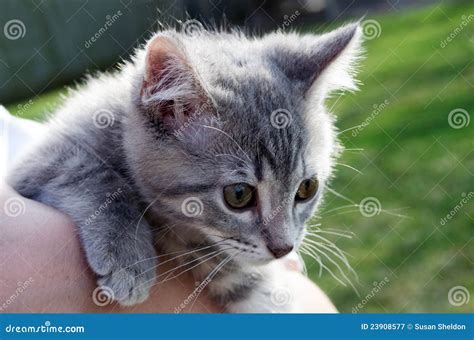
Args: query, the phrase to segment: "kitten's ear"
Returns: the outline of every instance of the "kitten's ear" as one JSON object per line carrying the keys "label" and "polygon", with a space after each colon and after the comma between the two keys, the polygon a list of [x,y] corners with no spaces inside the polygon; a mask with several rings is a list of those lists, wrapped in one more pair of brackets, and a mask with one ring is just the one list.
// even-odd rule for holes
{"label": "kitten's ear", "polygon": [[212,108],[210,100],[198,79],[197,75],[191,66],[184,50],[177,39],[170,34],[161,34],[151,39],[146,48],[145,69],[143,81],[141,86],[140,99],[143,108],[149,113],[167,129],[171,130],[175,130],[181,126],[189,117],[192,114],[198,110],[201,112],[209,112]]}
{"label": "kitten's ear", "polygon": [[357,90],[357,84],[354,78],[357,62],[360,58],[362,50],[362,30],[358,23],[347,25],[326,34],[318,36],[305,36],[297,38],[290,35],[285,43],[276,43],[271,51],[271,58],[281,70],[294,84],[300,88],[304,96],[314,100],[323,101],[334,90]]}

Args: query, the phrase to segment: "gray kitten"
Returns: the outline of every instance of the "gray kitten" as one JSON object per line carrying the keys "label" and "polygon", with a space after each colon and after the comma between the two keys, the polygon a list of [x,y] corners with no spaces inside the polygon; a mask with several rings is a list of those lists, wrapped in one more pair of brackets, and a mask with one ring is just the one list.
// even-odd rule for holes
{"label": "gray kitten", "polygon": [[330,177],[338,146],[331,116],[324,108],[324,101],[333,90],[355,90],[353,76],[355,63],[359,58],[362,35],[358,24],[351,24],[324,35],[306,35],[273,33],[260,38],[252,38],[240,33],[200,32],[189,35],[171,30],[158,33],[118,72],[89,79],[86,85],[73,93],[50,122],[48,137],[23,159],[10,175],[9,183],[22,195],[54,207],[68,214],[76,224],[89,264],[99,278],[99,285],[108,287],[117,301],[126,306],[145,301],[153,284],[178,274],[171,272],[154,277],[159,258],[155,253],[152,230],[157,232],[155,239],[161,252],[170,254],[181,262],[180,273],[190,269],[195,278],[206,283],[208,294],[232,312],[294,311],[298,308],[290,304],[272,303],[272,293],[283,285],[274,259],[282,257],[298,247],[305,235],[305,222],[312,214]]}

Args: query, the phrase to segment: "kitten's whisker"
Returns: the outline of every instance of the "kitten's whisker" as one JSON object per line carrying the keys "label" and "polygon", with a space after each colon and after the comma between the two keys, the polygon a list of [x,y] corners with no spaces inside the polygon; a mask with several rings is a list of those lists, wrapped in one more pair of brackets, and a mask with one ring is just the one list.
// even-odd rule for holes
{"label": "kitten's whisker", "polygon": [[335,164],[343,166],[353,170],[359,174],[363,175],[363,173],[357,169],[349,165],[343,163],[335,162]]}
{"label": "kitten's whisker", "polygon": [[[137,264],[142,262],[160,258],[163,257],[176,254],[181,254],[177,256],[167,260],[163,262],[158,263],[157,265],[152,268],[148,270],[154,269],[162,264],[163,264],[175,259],[191,253],[207,249],[217,245],[226,240],[221,240],[210,245],[206,245],[206,246],[200,248],[196,248],[192,250],[185,249],[185,250],[176,251],[164,254],[162,254],[140,260],[132,264],[125,267],[121,268],[121,271],[129,268]],[[186,252],[183,254],[180,253]]]}
{"label": "kitten's whisker", "polygon": [[[208,254],[209,255],[213,255],[194,265],[182,271],[176,275],[170,277],[169,275],[163,280],[157,283],[163,283],[169,280],[176,278],[193,269],[207,262],[212,259],[221,255],[226,251],[232,249],[236,249],[232,247],[228,247],[230,248],[222,249],[220,252]],[[198,259],[201,259],[206,256],[203,256]],[[192,261],[187,263],[188,266]]]}
{"label": "kitten's whisker", "polygon": [[[342,275],[342,279],[339,279],[338,277],[338,281],[345,286],[347,286],[346,282],[350,284],[350,281],[344,273],[338,264],[333,260],[325,253],[313,245],[307,244],[308,250],[312,250],[312,251],[320,254],[323,256],[335,266]],[[336,275],[334,273],[333,275],[336,279]],[[327,270],[328,270],[327,266],[326,269]]]}
{"label": "kitten's whisker", "polygon": [[[198,293],[194,299],[192,304],[189,310],[193,310],[192,309],[195,303],[204,289],[212,280],[223,267],[237,255],[241,252],[237,252],[236,254],[232,255],[230,255],[219,264],[211,271],[201,283],[198,287],[195,288],[191,294],[191,296],[195,294],[198,290]],[[202,288],[201,286],[202,282],[206,283],[205,284]]]}
{"label": "kitten's whisker", "polygon": [[353,256],[346,252],[342,250],[334,243],[323,237],[319,235],[312,235],[310,236],[315,237],[322,241],[322,242],[308,238],[310,237],[308,237],[304,239],[308,241],[320,243],[330,247],[333,249],[334,249],[343,256],[346,257],[346,255],[350,257],[354,257]]}
{"label": "kitten's whisker", "polygon": [[355,210],[351,210],[347,211],[334,214],[330,215],[324,215],[325,218],[347,214],[359,212],[361,211],[358,209],[353,209]]}
{"label": "kitten's whisker", "polygon": [[306,276],[308,276],[307,268],[304,260],[300,252],[300,249],[297,249],[296,253],[299,259],[299,260],[303,267],[303,274]]}
{"label": "kitten's whisker", "polygon": [[[163,273],[161,273],[155,277],[152,278],[141,283],[138,287],[140,287],[149,283],[164,275],[168,274],[168,276],[163,280],[165,280],[177,269],[190,264],[194,262],[198,261],[205,257],[212,257],[214,254],[214,258],[215,257],[221,254],[226,250],[228,249],[220,249],[204,255],[196,259],[194,259],[178,266],[168,270]],[[208,258],[206,260],[198,264],[201,264],[210,259]],[[162,281],[158,281],[155,285],[161,283],[162,283]],[[157,267],[156,265],[154,269]]]}
{"label": "kitten's whisker", "polygon": [[215,247],[216,245],[221,244],[226,244],[222,243],[226,240],[222,240],[207,246],[200,248],[188,251],[184,253],[171,258],[159,263],[148,270],[155,269],[162,265],[172,261],[176,259],[190,254],[193,253]]}
{"label": "kitten's whisker", "polygon": [[326,190],[327,190],[336,196],[345,200],[348,202],[352,203],[353,204],[357,204],[356,202],[341,194],[337,192],[333,189],[332,189],[329,187],[327,187]]}
{"label": "kitten's whisker", "polygon": [[[379,208],[379,212],[382,213],[389,215],[398,217],[403,218],[411,219],[411,217],[404,215],[398,214],[386,209]],[[361,206],[359,205],[357,205],[358,209],[342,212],[335,214],[325,216],[324,214],[325,218],[341,215],[358,212],[362,211],[361,210]]]}
{"label": "kitten's whisker", "polygon": [[[228,247],[230,248],[220,249],[212,252],[201,256],[185,263],[177,266],[165,272],[158,275],[157,278],[158,278],[166,274],[168,274],[165,278],[165,279],[158,282],[156,283],[158,284],[163,283],[174,278],[179,276],[188,271],[193,269],[198,266],[201,265],[209,260],[218,256],[228,250],[233,249],[233,247]],[[179,273],[173,276],[170,275],[174,274],[175,269],[176,270],[194,263],[195,262],[199,262],[190,268],[185,269]]]}
{"label": "kitten's whisker", "polygon": [[359,124],[359,125],[354,126],[350,128],[337,132],[337,136],[338,135],[345,133],[345,132],[353,130],[361,127],[362,125]]}
{"label": "kitten's whisker", "polygon": [[355,235],[355,233],[351,231],[344,229],[333,228],[329,228],[325,227],[324,229],[318,228],[317,228],[311,231],[320,232],[324,232],[326,231],[346,233],[346,234]]}
{"label": "kitten's whisker", "polygon": [[351,266],[347,258],[341,250],[336,246],[332,243],[330,244],[326,244],[322,242],[318,242],[314,240],[308,239],[306,239],[306,241],[316,246],[317,247],[321,247],[335,255],[336,257],[340,259],[353,274],[357,277],[357,275]]}
{"label": "kitten's whisker", "polygon": [[338,253],[339,252],[335,250],[337,249],[333,249],[329,246],[321,243],[318,245],[330,252],[335,256],[341,260],[347,268],[352,274],[359,283],[359,279],[357,274],[350,264],[347,258],[344,254]]}
{"label": "kitten's whisker", "polygon": [[[305,255],[310,257],[311,258],[315,260],[319,263],[316,258],[310,255],[306,249],[304,249],[303,245],[301,245],[299,250],[297,251],[300,252],[302,254],[301,256]],[[319,265],[319,276],[320,278],[322,273],[321,270],[322,272],[322,267],[323,266]]]}
{"label": "kitten's whisker", "polygon": [[364,148],[344,148],[344,151],[364,151]]}
{"label": "kitten's whisker", "polygon": [[141,222],[144,216],[150,207],[158,200],[159,196],[158,196],[153,200],[149,203],[149,204],[144,210],[142,214],[141,214],[139,219],[136,225],[135,232],[135,247],[138,239],[138,230]]}
{"label": "kitten's whisker", "polygon": [[[162,240],[172,229],[178,225],[179,224],[172,224],[174,225],[166,226],[166,229],[157,233],[158,234],[154,235],[155,241],[156,243]],[[158,229],[162,229],[158,227],[155,230]],[[154,229],[152,229],[152,233],[153,231]]]}
{"label": "kitten's whisker", "polygon": [[[321,257],[311,248],[310,248],[308,244],[305,244],[305,249],[311,256],[317,260],[319,265],[323,268],[338,282],[345,287],[348,285],[343,281],[336,275],[335,275],[333,271],[323,263]],[[321,276],[321,271],[320,274]]]}
{"label": "kitten's whisker", "polygon": [[346,282],[351,286],[358,296],[359,296],[359,292],[358,291],[352,283],[352,282],[347,276],[342,269],[339,264],[335,261],[328,255],[323,251],[317,247],[313,245],[308,245],[310,248],[319,253],[323,256],[335,266],[338,270]]}
{"label": "kitten's whisker", "polygon": [[341,232],[343,233],[326,230],[317,229],[315,230],[308,230],[305,232],[309,235],[316,236],[320,236],[317,234],[327,234],[334,235],[345,238],[352,239],[355,234],[351,232]]}
{"label": "kitten's whisker", "polygon": [[335,208],[329,210],[325,210],[320,216],[324,216],[328,213],[339,210],[344,209],[358,207],[358,205],[356,204],[349,204],[351,205],[346,205]]}

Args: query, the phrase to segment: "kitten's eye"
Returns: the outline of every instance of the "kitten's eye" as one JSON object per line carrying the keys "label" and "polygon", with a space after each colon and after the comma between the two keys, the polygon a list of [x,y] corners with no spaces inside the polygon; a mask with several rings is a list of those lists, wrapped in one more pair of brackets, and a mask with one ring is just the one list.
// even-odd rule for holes
{"label": "kitten's eye", "polygon": [[317,179],[315,177],[308,179],[307,179],[301,182],[300,186],[298,188],[295,199],[297,201],[302,201],[307,200],[313,197],[317,192],[319,187],[319,183]]}
{"label": "kitten's eye", "polygon": [[224,197],[226,202],[231,208],[238,209],[242,209],[250,206],[255,203],[255,198],[254,187],[251,186],[245,183],[238,183],[224,187]]}

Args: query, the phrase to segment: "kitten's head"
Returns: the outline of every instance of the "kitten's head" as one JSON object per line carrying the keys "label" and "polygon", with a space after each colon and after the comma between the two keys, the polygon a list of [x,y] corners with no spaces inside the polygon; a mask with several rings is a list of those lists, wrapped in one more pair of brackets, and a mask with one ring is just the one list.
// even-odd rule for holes
{"label": "kitten's head", "polygon": [[134,168],[142,191],[168,223],[184,225],[194,234],[197,230],[239,260],[263,262],[284,256],[299,245],[305,233],[305,222],[312,214],[331,175],[333,160],[337,152],[337,143],[331,116],[324,110],[324,101],[333,90],[355,89],[353,78],[354,64],[360,54],[361,32],[356,23],[321,36],[274,33],[259,39],[247,38],[242,35],[204,32],[191,36],[169,31],[157,34],[147,45],[143,64],[139,64],[139,77],[135,99],[136,109],[130,120],[128,135],[130,162]]}

